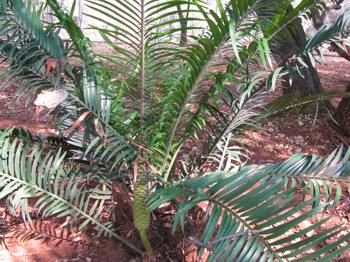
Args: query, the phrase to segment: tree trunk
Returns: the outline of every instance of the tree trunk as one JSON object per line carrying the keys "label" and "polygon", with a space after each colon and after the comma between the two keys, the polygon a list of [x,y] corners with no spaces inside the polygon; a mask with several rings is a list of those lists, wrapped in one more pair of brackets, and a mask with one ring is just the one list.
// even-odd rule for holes
{"label": "tree trunk", "polygon": [[[346,97],[341,99],[341,101],[339,105],[336,110],[334,117],[340,126],[343,132],[346,136],[350,137],[350,97]],[[337,52],[339,56],[345,59],[350,62],[350,51],[346,46],[342,49],[338,47],[335,43],[332,42],[329,49],[330,51]],[[346,92],[350,92],[350,83],[347,87]]]}
{"label": "tree trunk", "polygon": [[[348,98],[343,98],[340,103],[337,109],[335,116],[336,121],[337,121],[345,135],[348,137],[350,137],[350,99]],[[347,88],[346,92],[350,92],[350,83]]]}
{"label": "tree trunk", "polygon": [[182,46],[186,46],[187,44],[187,37],[188,39],[187,30],[188,22],[184,19],[186,18],[187,20],[189,13],[190,4],[187,5],[187,9],[186,16],[184,16],[184,14],[180,4],[179,4],[175,7],[177,7],[178,14],[180,21],[181,19],[180,24],[181,29],[180,36],[180,40],[179,45]]}
{"label": "tree trunk", "polygon": [[[329,15],[332,22],[335,22],[339,15],[345,11],[349,4],[344,2],[343,0],[333,0],[332,3],[325,12],[321,13],[317,12],[312,12],[313,23],[315,28],[317,29],[323,25],[325,18]],[[350,136],[350,97],[344,97],[339,104],[335,111],[334,118],[337,122],[340,125],[335,127],[340,130],[339,132],[343,133],[343,135],[349,138]],[[341,45],[337,45],[335,42],[331,42],[329,47],[329,51],[338,53],[337,54],[341,57],[345,59],[350,62],[350,49],[343,42]],[[346,92],[350,92],[350,84],[348,84]],[[333,11],[333,17],[329,13]]]}
{"label": "tree trunk", "polygon": [[[301,19],[297,19],[292,23],[291,27],[288,27],[279,34],[276,35],[275,39],[272,40],[272,45],[271,52],[274,57],[276,61],[282,61],[283,59],[290,58],[300,48],[305,44],[306,40],[306,35],[302,26]],[[309,68],[303,68],[300,73],[296,71],[292,76],[292,86],[289,85],[289,80],[288,75],[285,79],[286,86],[292,88],[291,91],[295,92],[299,95],[305,96],[319,93],[323,90],[321,82],[317,71],[313,65],[308,57],[304,57],[303,60],[308,67]],[[287,11],[289,12],[293,9],[292,6],[289,6]]]}

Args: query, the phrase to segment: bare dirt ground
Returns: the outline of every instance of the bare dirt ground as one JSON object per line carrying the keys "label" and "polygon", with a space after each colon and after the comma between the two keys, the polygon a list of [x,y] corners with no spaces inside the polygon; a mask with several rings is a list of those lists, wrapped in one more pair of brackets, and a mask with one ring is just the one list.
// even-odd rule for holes
{"label": "bare dirt ground", "polygon": [[[341,141],[323,124],[330,117],[326,114],[320,116],[313,127],[314,114],[310,112],[306,114],[293,112],[286,115],[275,117],[257,128],[246,132],[241,139],[241,143],[245,145],[250,152],[250,163],[271,163],[288,158],[294,153],[310,153],[325,156],[340,145]],[[44,236],[40,239],[27,241],[19,241],[19,239],[6,239],[4,244],[0,247],[0,261],[87,261],[141,261],[131,254],[119,243],[109,239],[96,238],[91,232],[75,236],[68,241],[61,238],[56,238],[62,230],[58,227],[62,221],[47,221],[47,226],[51,227],[55,237]],[[23,104],[23,97],[19,101],[15,98],[16,87],[0,91],[0,129],[15,127],[21,127],[30,131],[35,134],[42,133],[46,134],[53,132],[50,128],[50,118],[43,118],[36,123],[33,119],[35,110],[33,104],[29,103],[27,108]],[[171,216],[162,218],[162,229],[158,226],[153,226],[155,244],[159,247],[158,261],[195,261],[195,248],[190,243],[187,237],[197,232],[186,232],[185,236],[178,234],[171,237],[170,230]],[[340,90],[344,91],[350,80],[350,67],[347,61],[335,56],[326,57],[325,62],[317,67],[324,87],[328,91]],[[350,192],[346,192],[339,205],[333,212],[335,216],[325,227],[344,223],[350,227]],[[200,219],[194,215],[190,217],[194,229],[200,224]],[[350,255],[349,251],[340,257],[338,261],[350,261]],[[0,216],[5,222],[6,216],[5,209],[0,209]],[[334,100],[335,105],[340,101]]]}

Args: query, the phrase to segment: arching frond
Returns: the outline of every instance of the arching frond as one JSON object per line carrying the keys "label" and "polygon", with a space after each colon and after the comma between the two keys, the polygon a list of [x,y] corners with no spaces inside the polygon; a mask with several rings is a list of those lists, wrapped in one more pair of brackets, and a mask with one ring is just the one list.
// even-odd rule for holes
{"label": "arching frond", "polygon": [[[199,12],[197,5],[203,5],[202,1],[189,1],[167,0],[155,1],[151,0],[133,1],[127,2],[118,0],[110,1],[101,1],[89,0],[85,2],[87,8],[86,15],[94,20],[99,26],[91,26],[95,29],[97,29],[105,43],[112,47],[115,52],[113,55],[101,55],[109,64],[113,65],[112,71],[124,78],[128,81],[129,88],[127,93],[131,110],[136,110],[142,119],[147,112],[150,104],[154,98],[154,89],[158,87],[162,79],[166,78],[171,67],[176,68],[176,62],[174,54],[178,48],[178,38],[176,35],[182,30],[197,29],[201,29],[201,26],[192,26],[188,25],[188,28],[177,28],[180,23],[199,22],[202,17],[194,15]],[[182,17],[177,16],[181,13]]]}
{"label": "arching frond", "polygon": [[267,118],[272,117],[289,110],[301,108],[307,105],[324,102],[338,97],[343,97],[345,98],[350,97],[350,94],[345,92],[325,92],[320,94],[306,97],[299,98],[292,94],[287,94],[280,97],[276,99],[264,107],[263,113],[259,117],[260,120],[263,121]]}
{"label": "arching frond", "polygon": [[97,231],[104,235],[109,235],[114,237],[121,241],[140,254],[139,250],[119,236],[113,229],[111,222],[105,221],[102,215],[104,208],[104,203],[111,200],[111,192],[97,188],[91,190],[79,174],[79,170],[66,168],[63,161],[65,156],[60,150],[54,154],[49,152],[44,154],[43,149],[36,145],[32,146],[24,143],[18,139],[13,139],[6,137],[0,140],[1,163],[0,164],[0,186],[1,188],[0,199],[6,199],[7,207],[12,214],[20,213],[24,221],[31,221],[31,213],[29,210],[29,200],[33,199],[35,202],[33,210],[44,218],[52,216],[61,217],[65,217],[69,216],[72,224],[77,226],[80,230],[89,224],[94,224]]}
{"label": "arching frond", "polygon": [[297,73],[303,75],[304,68],[308,68],[303,59],[303,57],[307,57],[311,61],[312,66],[316,66],[318,60],[316,56],[319,54],[318,48],[327,42],[332,41],[337,39],[340,34],[348,33],[350,30],[350,10],[346,10],[333,24],[329,25],[325,25],[320,28],[304,45],[297,50],[296,54],[296,59],[291,59],[287,64],[289,70],[293,70]]}
{"label": "arching frond", "polygon": [[[11,85],[17,82],[26,82],[25,86],[35,87],[39,89],[48,87],[48,83],[40,78],[45,72],[45,63],[48,58],[52,58],[60,61],[64,59],[65,53],[62,40],[59,37],[57,32],[51,27],[44,29],[41,19],[41,13],[33,7],[30,1],[15,0],[7,2],[0,10],[1,14],[0,29],[0,33],[3,37],[0,43],[0,54],[8,66],[1,70],[0,78],[3,86]],[[54,82],[59,83],[55,77]]]}
{"label": "arching frond", "polygon": [[66,137],[67,141],[78,147],[75,151],[75,158],[85,159],[92,163],[105,164],[107,168],[111,171],[122,164],[131,161],[135,156],[135,149],[114,129],[109,125],[111,110],[111,102],[113,98],[107,89],[103,88],[90,79],[88,75],[84,71],[81,85],[81,89],[75,85],[67,88],[72,99],[65,102],[62,112],[57,120],[58,126],[61,131]]}
{"label": "arching frond", "polygon": [[[332,190],[334,183],[349,183],[350,168],[349,161],[350,150],[344,158],[340,157],[342,150],[335,152],[324,161],[314,156],[304,156],[296,155],[283,162],[263,167],[255,166],[247,166],[236,172],[231,173],[223,172],[212,173],[200,178],[186,180],[168,188],[158,190],[151,196],[148,207],[152,210],[164,203],[182,196],[174,221],[174,230],[179,223],[184,228],[184,217],[187,211],[198,204],[204,202],[208,202],[208,220],[200,240],[194,240],[202,249],[207,248],[212,251],[209,261],[236,261],[237,259],[245,261],[264,261],[297,259],[297,261],[308,261],[312,259],[328,261],[349,248],[348,241],[349,235],[342,233],[344,228],[340,225],[325,229],[320,226],[329,218],[316,219],[310,226],[302,227],[301,222],[307,219],[314,219],[315,215],[325,209],[332,201],[336,202],[339,198],[341,187],[337,186],[334,193]],[[312,193],[304,201],[300,200],[299,188]],[[321,249],[312,249],[317,245],[321,245]],[[295,229],[299,226],[300,230]]]}
{"label": "arching frond", "polygon": [[[269,1],[263,5],[259,5],[259,1],[231,1],[228,5],[227,9],[237,10],[237,13],[231,15],[230,12],[226,12],[221,1],[216,1],[219,10],[218,14],[213,11],[206,12],[202,7],[198,7],[206,21],[209,27],[209,35],[195,37],[196,43],[189,46],[186,50],[178,52],[178,56],[186,62],[184,76],[173,85],[171,91],[165,100],[164,105],[165,106],[162,118],[169,122],[162,123],[162,129],[171,130],[170,134],[166,138],[164,154],[163,168],[167,165],[169,154],[171,159],[176,151],[188,134],[193,134],[193,129],[201,129],[205,123],[201,122],[206,118],[199,118],[200,114],[206,106],[210,95],[216,94],[221,85],[214,85],[210,88],[206,88],[202,86],[203,82],[208,76],[210,67],[214,64],[219,52],[225,49],[235,31],[234,45],[240,43],[244,37],[245,29],[251,28],[252,32],[247,35],[249,36],[253,35],[256,20],[253,13],[262,8],[264,9],[272,3]],[[192,118],[190,111],[192,107],[198,110]],[[177,139],[179,143],[172,143]],[[238,52],[236,45],[236,55]]]}
{"label": "arching frond", "polygon": [[[245,86],[241,83],[239,90],[243,90],[241,94],[238,93],[235,99],[231,99],[232,103],[226,103],[229,99],[222,99],[227,106],[224,111],[217,107],[213,107],[213,100],[210,105],[206,102],[206,106],[210,106],[212,115],[215,116],[217,121],[213,124],[208,135],[207,151],[203,151],[210,154],[218,143],[227,133],[232,131],[237,132],[267,117],[288,108],[292,108],[298,106],[317,102],[329,99],[338,95],[333,93],[316,95],[311,97],[303,98],[297,98],[291,99],[281,98],[267,106],[267,114],[260,111],[263,105],[263,98],[257,94],[265,91],[274,90],[276,83],[280,77],[287,74],[291,70],[302,71],[297,68],[306,66],[302,59],[306,55],[310,55],[322,42],[323,44],[332,39],[332,37],[347,29],[347,24],[346,20],[347,14],[345,13],[334,25],[330,26],[323,30],[307,43],[296,53],[291,62],[282,66],[283,62],[281,62],[274,67],[272,72],[261,73],[252,71],[253,76]],[[243,81],[231,76],[230,79],[227,74],[219,80],[223,82],[232,79],[235,81]],[[282,29],[277,27],[275,31],[264,32],[270,35],[268,39],[273,39],[274,35]],[[200,127],[202,123],[194,121],[196,127]],[[232,109],[232,114],[228,113],[227,107]],[[290,57],[286,56],[282,61],[287,61]],[[306,53],[307,46],[311,49]],[[226,115],[231,117],[225,120]],[[220,131],[215,133],[215,128]],[[242,59],[247,59],[244,55]],[[237,63],[233,65],[237,68]],[[211,137],[216,138],[211,141]],[[258,48],[259,44],[254,45]],[[345,93],[341,95],[348,96]],[[254,98],[258,95],[258,99]],[[235,72],[233,68],[231,71]],[[231,97],[227,95],[224,97]]]}

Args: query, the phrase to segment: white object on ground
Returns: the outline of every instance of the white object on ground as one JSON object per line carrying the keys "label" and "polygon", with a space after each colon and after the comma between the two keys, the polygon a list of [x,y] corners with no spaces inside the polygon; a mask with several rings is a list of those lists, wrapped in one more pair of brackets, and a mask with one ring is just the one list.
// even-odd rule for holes
{"label": "white object on ground", "polygon": [[34,102],[36,109],[35,116],[35,120],[38,120],[40,112],[41,112],[43,108],[47,108],[50,111],[46,114],[48,115],[61,103],[65,100],[66,100],[68,96],[68,92],[64,89],[50,89],[48,90],[44,90],[39,93],[36,98]]}

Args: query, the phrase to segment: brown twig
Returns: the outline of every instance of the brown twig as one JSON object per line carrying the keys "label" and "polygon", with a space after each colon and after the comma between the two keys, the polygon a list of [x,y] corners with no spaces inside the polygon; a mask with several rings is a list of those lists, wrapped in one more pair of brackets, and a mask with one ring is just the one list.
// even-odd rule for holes
{"label": "brown twig", "polygon": [[82,113],[79,117],[67,130],[63,132],[63,136],[67,137],[72,131],[80,126],[84,119],[88,116],[90,112],[89,111],[85,111],[87,112]]}

